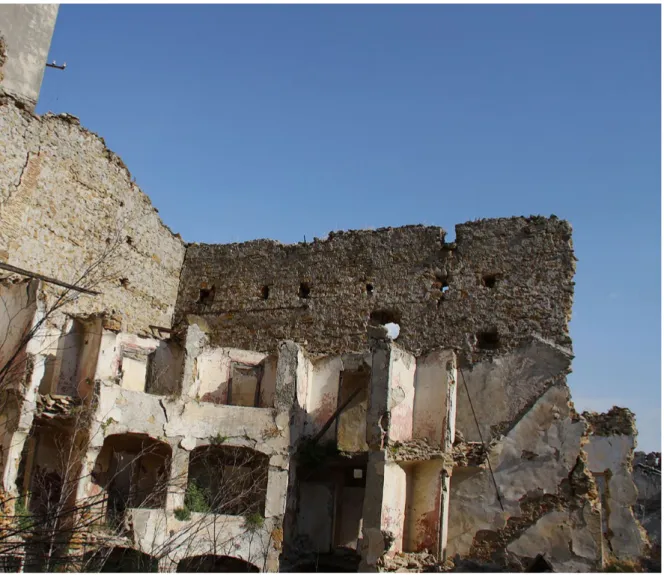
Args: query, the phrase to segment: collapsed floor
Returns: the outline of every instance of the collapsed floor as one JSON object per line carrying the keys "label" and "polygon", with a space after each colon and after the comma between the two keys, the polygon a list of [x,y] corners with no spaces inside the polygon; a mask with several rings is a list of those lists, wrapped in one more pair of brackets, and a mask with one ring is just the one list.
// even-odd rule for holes
{"label": "collapsed floor", "polygon": [[[71,116],[36,117],[7,97],[0,102],[0,150],[5,168],[0,176],[0,258],[6,274],[0,285],[0,381],[2,385],[2,555],[8,568],[25,570],[256,571],[375,571],[467,568],[470,564],[520,572],[540,561],[556,571],[593,571],[612,561],[637,561],[659,545],[659,456],[634,456],[636,429],[631,412],[616,408],[606,414],[576,413],[566,381],[573,357],[567,326],[571,312],[575,263],[569,224],[552,216],[483,220],[456,226],[456,242],[447,242],[441,228],[417,226],[332,234],[325,240],[286,246],[267,240],[228,245],[185,244],[165,227],[120,160]],[[388,336],[389,323],[400,327],[397,339]]]}

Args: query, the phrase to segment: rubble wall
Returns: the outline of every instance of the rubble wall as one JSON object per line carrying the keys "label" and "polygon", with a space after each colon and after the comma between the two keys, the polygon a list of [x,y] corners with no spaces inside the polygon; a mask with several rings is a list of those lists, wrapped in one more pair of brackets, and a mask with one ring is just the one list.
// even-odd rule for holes
{"label": "rubble wall", "polygon": [[[379,323],[395,322],[400,325],[399,346],[416,355],[438,347],[464,349],[468,338],[480,337],[484,356],[516,346],[528,334],[536,333],[561,345],[570,346],[567,323],[571,310],[575,264],[569,224],[552,216],[480,220],[456,226],[456,243],[445,244],[445,232],[439,227],[412,226],[332,233],[325,239],[286,246],[269,239],[225,245],[189,244],[187,248],[176,311],[176,321],[191,313],[205,321],[216,345],[268,351],[275,349],[279,340],[293,340],[304,344],[311,353],[344,353],[362,351],[368,347],[366,333],[371,313]],[[498,346],[492,338],[493,329],[498,333]]]}
{"label": "rubble wall", "polygon": [[149,333],[148,325],[170,326],[184,253],[184,244],[161,221],[149,199],[136,185],[122,161],[107,148],[103,139],[81,127],[77,119],[67,115],[38,117],[18,107],[13,99],[5,96],[0,102],[0,219],[0,261],[70,283],[76,283],[95,262],[101,262],[81,283],[102,293],[96,296],[82,296],[66,311],[83,314],[107,312],[121,315],[124,330],[133,333]]}

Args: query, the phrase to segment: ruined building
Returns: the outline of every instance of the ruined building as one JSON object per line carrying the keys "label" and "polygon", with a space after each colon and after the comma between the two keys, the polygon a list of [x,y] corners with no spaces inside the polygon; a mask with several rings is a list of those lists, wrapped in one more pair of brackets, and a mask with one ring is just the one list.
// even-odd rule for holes
{"label": "ruined building", "polygon": [[[407,570],[468,560],[512,570],[526,570],[539,555],[558,571],[593,571],[610,559],[636,560],[648,550],[649,539],[633,513],[639,496],[632,478],[635,426],[629,411],[581,415],[574,410],[566,380],[573,358],[567,326],[572,308],[575,262],[569,224],[552,216],[482,220],[458,225],[453,243],[441,228],[419,226],[333,233],[323,240],[287,246],[268,240],[226,245],[187,244],[165,226],[120,159],[71,115],[35,115],[18,94],[5,94],[0,101],[0,390],[0,469],[1,473],[0,552],[4,570],[198,571]],[[388,324],[399,325],[398,337],[388,336]]]}

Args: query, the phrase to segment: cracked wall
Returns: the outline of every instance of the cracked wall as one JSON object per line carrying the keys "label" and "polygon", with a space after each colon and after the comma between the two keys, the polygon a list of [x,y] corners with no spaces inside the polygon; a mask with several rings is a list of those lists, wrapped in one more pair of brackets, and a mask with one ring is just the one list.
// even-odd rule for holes
{"label": "cracked wall", "polygon": [[584,412],[583,416],[590,425],[589,442],[583,447],[588,456],[588,468],[599,479],[598,484],[603,491],[601,495],[602,511],[605,528],[604,536],[607,543],[607,549],[610,554],[620,559],[635,560],[644,555],[648,544],[646,533],[635,517],[633,509],[637,502],[638,490],[632,475],[633,471],[632,467],[637,433],[634,415],[627,409],[615,407],[603,414]]}
{"label": "cracked wall", "polygon": [[[84,396],[97,387],[98,402],[83,470],[92,470],[107,438],[140,433],[172,449],[171,475],[186,478],[191,452],[212,445],[250,449],[267,457],[269,469],[265,508],[265,530],[253,538],[244,536],[240,517],[214,518],[194,551],[201,555],[221,550],[263,569],[275,567],[281,541],[311,527],[313,542],[324,549],[337,540],[363,555],[363,566],[381,570],[405,552],[455,555],[520,569],[541,552],[560,570],[597,569],[603,556],[599,497],[588,468],[605,459],[621,505],[628,508],[634,498],[626,477],[634,445],[628,440],[602,440],[605,421],[593,421],[589,444],[586,421],[574,411],[566,381],[572,357],[567,325],[571,311],[575,262],[569,224],[554,217],[485,219],[456,226],[456,242],[446,243],[443,229],[421,226],[332,233],[327,239],[288,246],[267,240],[225,245],[184,244],[161,221],[118,157],[70,115],[36,117],[7,97],[0,101],[0,204],[0,261],[70,282],[101,255],[110,252],[95,287],[102,295],[82,297],[44,329],[54,341],[91,339],[88,347],[75,346],[75,356],[57,359],[57,346],[27,350],[37,358],[28,382],[21,420],[12,432],[19,441],[4,453],[4,485],[13,485],[20,448],[29,431],[41,390]],[[344,399],[368,381],[369,391],[358,397],[321,439],[365,459],[355,467],[366,470],[366,488],[349,481],[338,528],[310,511],[323,500],[334,506],[334,492],[306,482],[291,461],[298,446],[318,433]],[[185,531],[190,524],[175,517],[174,511],[184,504],[184,485],[168,492],[162,509],[131,509],[131,546],[148,553],[148,544]],[[388,341],[376,323],[398,322],[401,330],[395,344]],[[635,553],[624,518],[611,530]],[[83,472],[78,494],[101,493]],[[183,556],[179,549],[159,563],[172,571]],[[66,374],[95,383],[58,387]],[[170,338],[159,337],[149,326],[176,327]],[[221,533],[236,536],[239,547],[225,549]],[[269,546],[269,564],[258,564],[256,552]],[[30,312],[18,329],[35,323],[40,309]],[[10,300],[20,296],[18,289],[2,283]],[[57,360],[50,380],[49,353]],[[498,496],[487,464],[492,463]]]}
{"label": "cracked wall", "polygon": [[459,391],[457,401],[457,450],[469,441],[478,441],[479,435],[470,407],[468,393],[476,412],[485,445],[489,446],[488,453],[454,468],[451,481],[447,556],[467,557],[482,563],[493,563],[512,570],[522,570],[540,553],[545,554],[557,570],[587,571],[598,568],[602,560],[601,525],[597,494],[582,449],[587,439],[586,424],[573,409],[565,379],[571,360],[569,351],[534,337],[523,346],[499,358],[459,369]]}
{"label": "cracked wall", "polygon": [[[82,472],[79,489],[79,497],[101,496],[107,487],[98,481],[109,466],[103,455],[109,440],[120,446],[147,440],[163,446],[173,453],[167,466],[170,470],[169,488],[163,502],[127,509],[125,522],[132,525],[130,547],[148,553],[157,545],[168,545],[165,569],[173,569],[185,557],[209,554],[225,554],[248,562],[261,569],[276,569],[278,552],[272,532],[281,530],[285,511],[289,468],[289,413],[274,407],[247,407],[202,401],[190,392],[201,387],[206,377],[213,375],[212,365],[206,373],[195,368],[199,358],[207,356],[217,357],[216,371],[228,373],[224,358],[234,357],[245,362],[261,363],[265,355],[239,350],[217,350],[209,346],[205,337],[195,325],[182,336],[183,358],[181,392],[173,395],[156,395],[143,392],[148,374],[143,370],[143,384],[132,390],[118,374],[120,351],[130,342],[134,353],[155,348],[159,341],[105,330],[95,376],[98,386],[98,398],[90,431],[91,443],[86,455],[84,469],[97,470],[93,474]],[[206,514],[193,512],[188,519],[180,517],[174,512],[185,504],[185,492],[193,454],[205,448],[249,451],[266,464],[261,507],[264,524],[256,531],[248,532],[245,526],[246,518],[225,508],[217,513]],[[298,375],[288,370],[276,376],[274,393],[281,390],[285,381]],[[194,542],[188,534],[193,525],[198,532]]]}
{"label": "cracked wall", "polygon": [[101,295],[80,298],[65,310],[73,314],[106,314],[117,318],[117,328],[136,334],[150,334],[149,324],[170,327],[184,254],[184,243],[163,224],[147,196],[140,191],[122,161],[106,147],[103,139],[81,127],[77,119],[67,115],[38,117],[18,107],[13,99],[5,97],[0,102],[0,162],[3,166],[0,183],[0,261],[70,283],[76,283],[96,261],[102,264],[89,271],[83,285],[90,283]]}
{"label": "cracked wall", "polygon": [[646,530],[649,538],[653,546],[661,547],[661,453],[657,452],[647,453],[637,451],[634,455],[632,466],[633,470],[632,476],[638,492],[637,501],[634,507],[634,513],[637,519]]}

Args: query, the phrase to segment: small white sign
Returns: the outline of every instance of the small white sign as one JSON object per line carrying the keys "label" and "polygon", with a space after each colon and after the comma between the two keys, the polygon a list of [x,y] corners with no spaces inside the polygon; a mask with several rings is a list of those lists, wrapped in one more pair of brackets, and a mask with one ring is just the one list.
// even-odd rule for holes
{"label": "small white sign", "polygon": [[353,472],[353,477],[356,479],[361,479],[363,476],[363,470],[361,469],[354,469]]}

